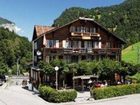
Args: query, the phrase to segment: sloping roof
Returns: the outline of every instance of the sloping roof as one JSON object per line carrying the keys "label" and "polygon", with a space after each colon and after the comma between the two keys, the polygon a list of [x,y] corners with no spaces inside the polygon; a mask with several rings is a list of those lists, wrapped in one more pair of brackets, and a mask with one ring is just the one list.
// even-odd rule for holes
{"label": "sloping roof", "polygon": [[55,28],[55,27],[46,26],[42,26],[36,25],[35,28],[37,36],[38,36],[46,32]]}
{"label": "sloping roof", "polygon": [[[34,31],[32,40],[35,40],[33,39],[37,38],[44,33],[45,33],[55,28],[56,27],[47,26],[35,25],[34,27]],[[34,35],[35,35],[35,36],[34,37]]]}
{"label": "sloping roof", "polygon": [[119,39],[123,44],[127,43],[125,41],[113,33],[111,32],[100,24],[98,22],[94,21],[94,19],[89,18],[79,17],[80,20],[85,20],[92,21],[96,24],[101,28],[107,32],[112,35],[116,38]]}
{"label": "sloping roof", "polygon": [[[119,37],[117,36],[113,33],[108,30],[100,24],[93,20],[94,19],[89,18],[79,17],[79,18],[68,23],[62,26],[55,28],[52,29],[47,31],[48,32],[44,32],[47,33],[45,34],[53,32],[67,26],[79,20],[85,20],[93,22],[99,26],[101,28],[113,36],[119,40],[124,44],[127,43]],[[41,35],[40,34],[38,38],[44,35],[44,34],[43,32]]]}

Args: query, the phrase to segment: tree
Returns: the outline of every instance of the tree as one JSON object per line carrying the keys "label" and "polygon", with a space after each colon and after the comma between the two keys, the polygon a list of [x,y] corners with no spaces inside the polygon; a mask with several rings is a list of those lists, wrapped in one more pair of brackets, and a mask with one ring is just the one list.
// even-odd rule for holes
{"label": "tree", "polygon": [[[21,62],[20,66],[21,70],[22,68],[21,73],[23,70],[24,72],[26,68],[25,64],[26,65],[30,62],[31,62],[32,55],[31,52],[31,44],[28,40],[27,38],[23,37],[20,36],[13,32],[10,32],[9,30],[2,28],[0,28],[0,61],[6,65],[10,68],[11,68],[15,67],[13,66],[16,65],[17,60],[19,57]],[[15,72],[14,68],[13,70],[13,74]]]}
{"label": "tree", "polygon": [[3,63],[0,63],[0,75],[7,74],[8,74],[8,70],[9,70],[8,66]]}
{"label": "tree", "polygon": [[49,76],[53,73],[55,72],[54,69],[54,67],[48,63],[43,61],[40,61],[38,67],[39,65],[39,68],[43,71]]}

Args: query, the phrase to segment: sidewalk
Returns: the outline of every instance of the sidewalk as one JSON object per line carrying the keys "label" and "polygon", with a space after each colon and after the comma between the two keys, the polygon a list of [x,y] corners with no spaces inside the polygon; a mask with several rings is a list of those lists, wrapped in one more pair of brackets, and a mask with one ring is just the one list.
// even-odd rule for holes
{"label": "sidewalk", "polygon": [[94,99],[90,97],[90,92],[89,91],[85,91],[83,92],[77,92],[77,99],[76,97],[75,102],[79,102],[77,103],[90,101],[92,100],[93,102]]}
{"label": "sidewalk", "polygon": [[4,89],[8,86],[8,83],[6,81],[2,86],[3,90]]}

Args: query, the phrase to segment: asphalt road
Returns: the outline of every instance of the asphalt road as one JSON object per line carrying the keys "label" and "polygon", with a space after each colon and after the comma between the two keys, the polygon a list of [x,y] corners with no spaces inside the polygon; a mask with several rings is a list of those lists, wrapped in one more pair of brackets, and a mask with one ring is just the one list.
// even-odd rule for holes
{"label": "asphalt road", "polygon": [[[1,86],[0,90],[0,105],[52,105],[52,104],[45,101],[36,94],[34,92],[24,89],[21,84],[23,79],[29,79],[26,77],[12,77],[9,82],[4,84],[4,85],[8,85],[6,86],[2,86],[7,88],[2,88]],[[18,85],[17,83],[18,81]]]}
{"label": "asphalt road", "polygon": [[[14,81],[18,79],[13,78],[11,84],[9,85],[4,89],[0,88],[0,105],[140,105],[140,94],[130,95],[119,97],[106,99],[100,100],[84,100],[84,98],[80,98],[82,99],[79,101],[76,100],[76,102],[60,103],[61,104],[49,103],[45,101],[36,94],[35,93],[25,89],[24,90],[20,84],[21,80],[19,79],[18,78],[19,82],[19,85],[16,85],[16,81]],[[85,93],[83,94],[81,93],[79,97],[87,96],[85,97],[86,99],[89,95],[89,93]]]}

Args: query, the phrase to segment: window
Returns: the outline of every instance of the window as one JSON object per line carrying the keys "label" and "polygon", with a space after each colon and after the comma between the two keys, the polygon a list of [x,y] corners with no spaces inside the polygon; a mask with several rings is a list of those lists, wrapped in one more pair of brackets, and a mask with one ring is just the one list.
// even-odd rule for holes
{"label": "window", "polygon": [[70,27],[70,32],[75,32],[75,27],[73,26]]}
{"label": "window", "polygon": [[87,27],[86,26],[86,31],[84,32],[89,32],[89,28]]}
{"label": "window", "polygon": [[72,48],[81,48],[81,41],[71,41],[71,44]]}
{"label": "window", "polygon": [[34,56],[34,61],[37,62],[37,56]]}
{"label": "window", "polygon": [[71,58],[70,57],[69,55],[65,55],[64,57],[64,61],[68,63],[69,63]]}
{"label": "window", "polygon": [[48,46],[46,46],[50,48],[51,47],[55,48],[59,48],[59,40],[48,40]]}
{"label": "window", "polygon": [[80,57],[74,55],[72,56],[71,57],[71,62],[78,62],[78,58]]}
{"label": "window", "polygon": [[81,32],[85,32],[85,27],[81,26]]}
{"label": "window", "polygon": [[77,27],[77,32],[81,32],[81,27]]}
{"label": "window", "polygon": [[56,48],[59,48],[59,40],[56,40]]}
{"label": "window", "polygon": [[92,48],[92,41],[84,41],[84,48]]}
{"label": "window", "polygon": [[111,47],[110,42],[106,42],[106,48],[110,48]]}
{"label": "window", "polygon": [[90,28],[90,32],[92,33],[96,33],[96,28],[94,27],[95,28],[91,27]]}
{"label": "window", "polygon": [[34,48],[36,51],[37,47],[37,42],[34,42]]}
{"label": "window", "polygon": [[93,41],[94,48],[99,48],[99,42],[95,41],[94,43]]}
{"label": "window", "polygon": [[67,40],[63,40],[63,48],[68,48],[69,46],[69,42]]}

